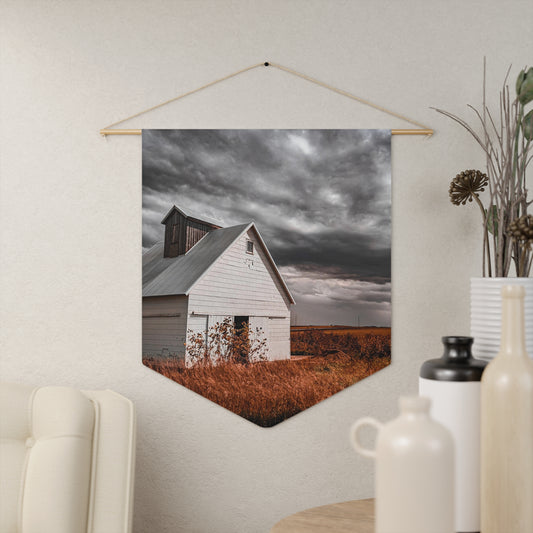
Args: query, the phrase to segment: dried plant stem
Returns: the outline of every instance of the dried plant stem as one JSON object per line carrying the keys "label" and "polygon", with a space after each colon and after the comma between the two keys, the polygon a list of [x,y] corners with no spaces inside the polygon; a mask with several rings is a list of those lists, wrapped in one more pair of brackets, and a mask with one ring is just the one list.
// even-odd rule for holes
{"label": "dried plant stem", "polygon": [[528,264],[529,256],[529,249],[527,249],[522,255],[519,266],[518,273],[519,276],[523,276],[526,274],[524,274],[526,270],[526,265]]}
{"label": "dried plant stem", "polygon": [[490,252],[488,233],[486,229],[488,222],[488,218],[486,214],[485,209],[479,198],[477,194],[474,194],[473,197],[480,208],[482,215],[484,230],[483,248],[482,267],[483,277],[485,277],[486,267],[488,263],[488,276],[491,277],[492,275],[492,270]]}
{"label": "dried plant stem", "polygon": [[[526,170],[533,157],[530,153],[530,141],[525,138],[522,129],[524,117],[524,109],[518,98],[511,100],[509,88],[507,84],[510,68],[507,72],[500,92],[498,120],[495,120],[486,103],[486,63],[484,59],[483,74],[483,96],[481,112],[472,106],[468,106],[475,114],[481,127],[481,133],[476,132],[473,127],[463,119],[447,111],[435,108],[437,112],[451,119],[468,131],[483,151],[486,159],[489,197],[487,210],[479,198],[475,196],[476,202],[482,211],[483,217],[483,276],[508,277],[512,262],[518,276],[527,276],[531,269],[532,255],[529,249],[511,238],[508,227],[513,221],[527,214],[527,209],[532,202],[527,200]],[[489,232],[493,237],[490,243]]]}

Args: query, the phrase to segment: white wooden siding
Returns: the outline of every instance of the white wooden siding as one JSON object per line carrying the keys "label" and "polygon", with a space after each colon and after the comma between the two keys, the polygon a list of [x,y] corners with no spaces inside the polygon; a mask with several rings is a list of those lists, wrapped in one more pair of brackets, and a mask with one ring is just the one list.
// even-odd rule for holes
{"label": "white wooden siding", "polygon": [[187,325],[187,336],[194,335],[200,333],[206,334],[208,326],[208,315],[201,315],[195,314],[197,315],[189,315]]}
{"label": "white wooden siding", "polygon": [[[210,326],[226,316],[250,316],[250,327],[253,332],[256,327],[261,327],[267,342],[267,355],[270,360],[290,358],[290,303],[284,290],[257,238],[255,233],[251,228],[224,253],[202,279],[194,286],[189,295],[189,313],[207,315],[211,317],[208,322]],[[250,239],[254,244],[254,254],[247,253],[247,243]]]}
{"label": "white wooden siding", "polygon": [[255,334],[257,329],[260,329],[263,335],[267,335],[269,326],[268,321],[269,321],[268,317],[256,316],[251,316],[249,320],[249,328],[250,332]]}
{"label": "white wooden siding", "polygon": [[209,315],[208,318],[208,328],[211,328],[217,324],[222,324],[226,318],[230,318],[233,324],[233,317],[221,315]]}
{"label": "white wooden siding", "polygon": [[191,336],[195,336],[201,332],[205,346],[207,345],[208,335],[208,329],[209,317],[206,315],[192,315],[192,314],[188,316],[187,329],[187,339],[188,347],[187,345],[186,363],[189,364],[193,362],[188,351],[190,344],[189,345]]}
{"label": "white wooden siding", "polygon": [[[252,316],[277,316],[286,317],[290,316],[290,303],[282,287],[256,237],[254,231],[250,229],[227,250],[201,280],[194,286],[189,295],[189,312],[203,313],[211,315]],[[246,253],[247,240],[254,242],[254,254]]]}
{"label": "white wooden siding", "polygon": [[[221,315],[209,315],[207,318],[207,334],[212,333],[217,324],[222,324],[226,319],[230,319],[230,324],[234,324],[234,317]],[[207,335],[207,342],[209,346],[210,341]],[[215,361],[216,363],[216,358]]]}
{"label": "white wooden siding", "polygon": [[271,356],[269,333],[269,321],[268,317],[256,316],[251,316],[249,319],[249,333],[250,343],[253,343],[255,339],[255,341],[260,342],[264,339],[267,340],[266,348],[263,354],[270,360],[272,359]]}
{"label": "white wooden siding", "polygon": [[187,296],[165,296],[159,297],[143,298],[142,313],[142,351],[143,357],[174,357],[183,358],[185,354],[185,347],[187,315]]}

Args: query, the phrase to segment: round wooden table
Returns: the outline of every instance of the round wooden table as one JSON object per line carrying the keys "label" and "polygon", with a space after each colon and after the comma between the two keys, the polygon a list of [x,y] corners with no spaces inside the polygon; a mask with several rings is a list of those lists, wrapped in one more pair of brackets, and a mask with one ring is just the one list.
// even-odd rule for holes
{"label": "round wooden table", "polygon": [[306,510],[284,518],[271,529],[271,533],[329,533],[333,532],[338,533],[374,533],[374,499],[365,499],[327,505]]}

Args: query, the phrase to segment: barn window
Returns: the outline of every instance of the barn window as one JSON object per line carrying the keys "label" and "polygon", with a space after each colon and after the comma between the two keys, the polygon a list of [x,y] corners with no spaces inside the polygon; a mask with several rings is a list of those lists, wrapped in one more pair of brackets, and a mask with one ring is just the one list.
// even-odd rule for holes
{"label": "barn window", "polygon": [[253,254],[254,250],[254,243],[251,241],[247,241],[247,247],[246,252],[250,254]]}

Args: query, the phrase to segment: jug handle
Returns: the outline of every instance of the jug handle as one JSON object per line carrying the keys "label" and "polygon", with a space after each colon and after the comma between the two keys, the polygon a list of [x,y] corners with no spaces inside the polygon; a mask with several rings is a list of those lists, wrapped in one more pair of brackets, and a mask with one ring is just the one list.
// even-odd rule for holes
{"label": "jug handle", "polygon": [[366,417],[360,419],[353,424],[350,433],[350,440],[352,445],[357,452],[366,457],[374,459],[376,458],[376,450],[363,447],[360,443],[358,439],[358,434],[361,427],[368,425],[376,428],[378,432],[383,427],[382,423],[375,419],[370,417]]}

